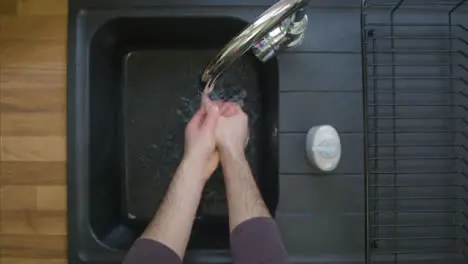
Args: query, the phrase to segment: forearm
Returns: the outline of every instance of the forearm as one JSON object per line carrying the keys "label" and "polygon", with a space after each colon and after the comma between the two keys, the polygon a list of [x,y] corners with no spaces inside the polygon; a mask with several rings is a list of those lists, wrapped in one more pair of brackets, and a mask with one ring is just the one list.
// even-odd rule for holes
{"label": "forearm", "polygon": [[263,200],[256,184],[250,168],[243,151],[232,152],[228,151],[221,151],[221,161],[223,166],[223,170],[225,178],[227,199],[228,200],[229,220],[230,230],[231,232],[241,223],[249,219],[257,217],[271,217]]}
{"label": "forearm", "polygon": [[231,248],[234,264],[255,264],[260,263],[283,264],[288,263],[288,256],[282,242],[279,230],[275,222],[271,217],[258,189],[248,163],[242,151],[231,153],[221,153],[221,161],[223,165],[228,202],[231,236]]}
{"label": "forearm", "polygon": [[204,183],[200,181],[198,175],[193,175],[203,173],[203,168],[195,161],[183,161],[177,170],[168,189],[167,193],[155,216],[143,234],[142,238],[158,241],[170,248],[182,259],[184,255],[190,236],[193,223],[200,200]]}

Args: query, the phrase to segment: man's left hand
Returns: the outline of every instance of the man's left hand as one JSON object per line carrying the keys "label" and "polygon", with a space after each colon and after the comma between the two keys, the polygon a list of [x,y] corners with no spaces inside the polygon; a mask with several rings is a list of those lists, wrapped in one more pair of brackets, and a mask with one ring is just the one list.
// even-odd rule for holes
{"label": "man's left hand", "polygon": [[215,133],[217,122],[220,116],[219,104],[211,101],[207,95],[202,95],[202,101],[200,109],[197,111],[188,124],[185,131],[185,140],[184,161],[191,162],[203,166],[203,176],[205,181],[208,179],[217,167],[219,162],[219,155],[216,149]]}

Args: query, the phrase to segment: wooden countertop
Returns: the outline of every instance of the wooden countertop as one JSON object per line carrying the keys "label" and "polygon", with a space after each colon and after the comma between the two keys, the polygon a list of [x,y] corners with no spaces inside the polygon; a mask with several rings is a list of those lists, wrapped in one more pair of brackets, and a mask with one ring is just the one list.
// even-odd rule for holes
{"label": "wooden countertop", "polygon": [[41,263],[56,264],[67,263],[66,214],[66,60],[67,0],[0,0],[0,92],[1,106],[0,138],[1,142],[0,171],[0,263],[5,264]]}

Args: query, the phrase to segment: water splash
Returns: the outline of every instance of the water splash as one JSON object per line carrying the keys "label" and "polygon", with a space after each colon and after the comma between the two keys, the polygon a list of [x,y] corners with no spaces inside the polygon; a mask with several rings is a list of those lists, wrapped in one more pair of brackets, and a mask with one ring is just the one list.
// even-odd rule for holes
{"label": "water splash", "polygon": [[[128,147],[130,163],[129,172],[130,197],[131,205],[137,218],[152,216],[155,210],[154,203],[146,204],[148,200],[160,202],[183,155],[185,127],[200,106],[201,96],[199,84],[199,79],[206,62],[212,58],[213,53],[204,51],[199,53],[175,51],[170,53],[143,53],[133,57],[134,63],[138,63],[135,71],[129,73],[131,89],[125,91],[129,94],[124,98],[130,98],[129,104],[128,121],[129,140]],[[257,72],[252,63],[248,59],[242,58],[234,63],[216,82],[212,91],[209,95],[212,100],[236,102],[242,105],[249,118],[249,131],[259,131],[261,127],[261,100]],[[200,213],[207,215],[227,215],[227,209],[223,178],[221,170],[217,170],[207,183],[201,204]],[[246,155],[255,173],[257,137],[257,133],[251,133],[249,144],[246,149]],[[159,87],[144,86],[149,83],[157,83]],[[159,61],[167,61],[168,64],[161,65]],[[174,77],[173,72],[182,73]]]}

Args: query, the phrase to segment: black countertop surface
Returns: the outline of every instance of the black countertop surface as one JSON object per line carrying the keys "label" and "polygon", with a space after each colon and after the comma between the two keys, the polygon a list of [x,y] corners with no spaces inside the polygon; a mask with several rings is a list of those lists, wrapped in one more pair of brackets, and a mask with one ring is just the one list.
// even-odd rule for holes
{"label": "black countertop surface", "polygon": [[[309,25],[304,42],[299,48],[286,51],[279,55],[280,102],[279,110],[279,142],[280,198],[276,216],[287,249],[294,263],[362,263],[364,259],[365,228],[364,221],[364,196],[361,73],[360,42],[360,1],[318,0],[311,2],[307,10]],[[251,21],[276,1],[272,0],[231,0],[227,1],[209,0],[167,0],[162,1],[146,0],[72,0],[70,4],[69,18],[70,22],[69,52],[73,52],[76,47],[75,39],[78,26],[77,19],[79,14],[103,10],[126,10],[130,13],[134,10],[145,9],[149,13],[154,9],[165,9],[172,12],[176,9],[192,9],[218,13],[227,8],[236,9]],[[306,133],[311,126],[331,123],[339,132],[342,142],[342,159],[337,169],[331,173],[324,174],[309,166],[304,151]]]}

